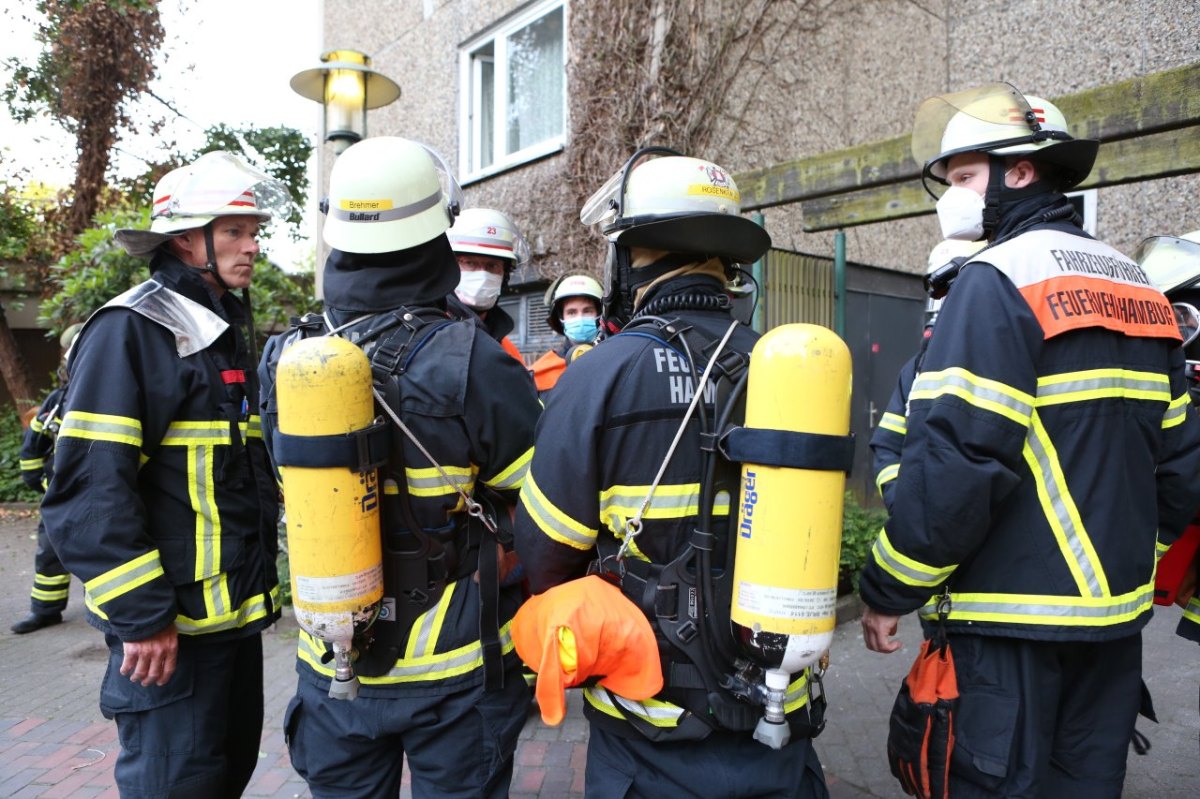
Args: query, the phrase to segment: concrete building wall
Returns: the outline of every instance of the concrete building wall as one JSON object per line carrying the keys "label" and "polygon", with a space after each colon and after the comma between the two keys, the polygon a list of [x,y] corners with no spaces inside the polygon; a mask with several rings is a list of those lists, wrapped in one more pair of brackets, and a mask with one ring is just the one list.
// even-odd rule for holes
{"label": "concrete building wall", "polygon": [[[1052,97],[1160,71],[1200,59],[1200,4],[1191,0],[835,0],[815,0],[801,5],[777,51],[761,54],[773,64],[767,77],[729,85],[730,106],[747,112],[722,119],[710,152],[701,154],[736,172],[908,133],[917,104],[926,96],[999,79],[1011,81],[1025,92]],[[353,47],[373,55],[375,67],[399,82],[404,92],[399,102],[370,114],[371,135],[403,134],[437,146],[457,167],[458,141],[458,46],[525,4],[516,0],[385,0],[366,7],[351,0],[324,0],[326,48]],[[1194,175],[1099,190],[1097,205],[1097,235],[1128,253],[1149,233],[1177,233],[1200,228],[1194,200],[1200,193],[1200,176]],[[524,226],[537,254],[554,250],[542,235],[548,215],[577,212],[564,204],[561,175],[565,158],[553,155],[466,187],[469,204],[504,207]],[[923,271],[928,251],[940,239],[934,216],[847,229],[849,259],[903,271]],[[765,222],[778,247],[819,254],[832,254],[832,233],[805,234],[799,205],[768,209]],[[554,265],[598,269],[603,253],[598,241],[594,251],[553,254]],[[588,123],[572,116],[570,128]]]}

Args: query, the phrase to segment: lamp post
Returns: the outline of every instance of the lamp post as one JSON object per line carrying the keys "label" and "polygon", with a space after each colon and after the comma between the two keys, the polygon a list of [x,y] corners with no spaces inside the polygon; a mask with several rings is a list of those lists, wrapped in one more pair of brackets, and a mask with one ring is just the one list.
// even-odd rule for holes
{"label": "lamp post", "polygon": [[362,52],[351,50],[332,50],[322,54],[319,66],[299,72],[290,79],[290,86],[295,92],[324,106],[324,140],[332,143],[335,156],[366,136],[366,110],[384,106],[396,100],[401,94],[400,86],[389,78],[370,68],[370,58]]}

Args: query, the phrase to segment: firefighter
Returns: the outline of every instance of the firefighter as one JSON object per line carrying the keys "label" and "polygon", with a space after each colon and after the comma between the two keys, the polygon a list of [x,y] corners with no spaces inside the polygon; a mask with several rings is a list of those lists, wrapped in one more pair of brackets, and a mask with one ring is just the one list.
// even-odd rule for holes
{"label": "firefighter", "polygon": [[[753,729],[762,712],[719,685],[730,672],[729,594],[722,605],[707,588],[701,598],[712,613],[702,617],[686,650],[667,637],[654,605],[656,596],[687,602],[687,585],[665,578],[699,551],[690,541],[697,534],[714,564],[732,565],[730,492],[738,492],[739,474],[735,464],[722,463],[711,480],[701,478],[705,463],[715,463],[702,451],[699,418],[711,429],[724,406],[737,422],[741,413],[725,402],[758,336],[744,324],[734,323],[725,286],[734,264],[756,261],[771,244],[765,230],[740,215],[738,187],[719,165],[659,148],[638,151],[584,207],[581,221],[600,224],[609,246],[604,302],[605,320],[625,328],[574,364],[559,380],[539,427],[537,444],[517,515],[517,548],[536,594],[585,574],[591,568],[614,582],[651,619],[663,653],[664,689],[652,699],[638,702],[600,686],[584,688],[585,712],[590,724],[585,790],[589,797],[716,796],[828,796],[811,736],[819,729],[818,712],[810,698],[808,670],[793,676],[785,699],[793,740],[778,750],[753,740]],[[700,387],[699,375],[715,357],[724,376]],[[701,392],[693,420],[681,427],[697,390]],[[644,515],[637,510],[650,497]]]}
{"label": "firefighter", "polygon": [[[23,436],[19,457],[19,465],[22,481],[31,489],[44,493],[53,472],[53,448],[61,422],[61,407],[67,385],[66,364],[71,344],[82,325],[74,324],[67,328],[59,339],[63,354],[57,374],[59,385],[50,391],[39,407]],[[60,623],[68,602],[70,575],[63,566],[48,539],[44,523],[39,519],[34,566],[34,578],[31,594],[31,613],[13,624],[10,629],[17,634],[25,634]]]}
{"label": "firefighter", "polygon": [[897,385],[889,399],[886,409],[870,440],[876,484],[886,508],[891,509],[892,493],[899,470],[899,465],[906,429],[906,410],[911,386],[920,367],[942,304],[949,289],[950,279],[943,285],[940,275],[954,275],[965,260],[955,263],[955,259],[967,259],[983,246],[981,242],[965,242],[945,239],[931,250],[928,260],[925,282],[931,296],[927,300],[922,338],[918,352],[902,366],[897,379]]}
{"label": "firefighter", "polygon": [[1169,303],[1133,261],[1084,233],[1064,191],[1086,179],[1099,144],[1070,136],[1062,111],[1046,100],[997,84],[926,100],[917,113],[912,146],[925,180],[944,188],[936,208],[944,237],[989,245],[960,269],[910,393],[907,432],[890,517],[874,545],[860,579],[864,644],[872,651],[893,653],[899,617],[918,610],[928,636],[942,611],[957,670],[959,700],[949,778],[951,796],[1120,796],[1127,753],[1141,699],[1141,630],[1151,617],[1156,529],[1167,543],[1179,535],[1200,502],[1200,422],[1188,400],[1178,333]]}
{"label": "firefighter", "polygon": [[[1200,230],[1179,237],[1157,236],[1146,239],[1141,245],[1134,257],[1157,287],[1172,301],[1184,345],[1187,378],[1193,404],[1200,404],[1200,290]],[[1200,643],[1200,599],[1196,595],[1196,563],[1194,559],[1191,568],[1184,573],[1175,601],[1184,609],[1176,633],[1186,639]],[[1160,545],[1160,554],[1167,548]]]}
{"label": "firefighter", "polygon": [[155,187],[150,230],[117,230],[116,239],[132,256],[149,257],[151,278],[108,302],[87,321],[74,344],[68,367],[71,379],[56,445],[55,471],[41,508],[47,532],[65,567],[83,581],[88,622],[103,631],[110,653],[100,695],[101,712],[116,721],[122,747],[114,771],[122,796],[239,797],[257,766],[263,714],[261,631],[280,617],[276,565],[277,492],[260,434],[249,307],[232,292],[249,287],[259,252],[259,225],[288,202],[284,186],[231,154],[218,150],[164,176]]}
{"label": "firefighter", "polygon": [[555,385],[568,364],[589,350],[598,337],[603,290],[596,279],[586,274],[569,274],[559,277],[548,289],[543,300],[548,310],[547,325],[565,340],[556,348],[544,353],[530,368],[540,397],[544,398]]}
{"label": "firefighter", "polygon": [[[421,145],[399,137],[374,137],[351,146],[338,159],[331,174],[329,209],[322,236],[331,249],[324,273],[324,314],[309,316],[267,344],[261,366],[265,431],[278,457],[281,453],[274,394],[276,364],[286,345],[299,337],[338,335],[361,347],[371,362],[379,416],[387,425],[388,451],[381,470],[384,596],[387,611],[356,644],[354,670],[361,684],[353,702],[329,697],[334,670],[326,643],[304,631],[299,635],[297,692],[286,710],[285,727],[292,762],[316,798],[398,796],[406,757],[415,797],[507,797],[516,743],[531,700],[513,649],[509,625],[522,597],[518,586],[499,587],[513,558],[501,555],[501,543],[511,549],[510,512],[526,473],[540,407],[526,370],[474,321],[449,319],[446,298],[460,281],[460,271],[447,234],[457,210],[456,185],[440,185],[434,157]],[[370,199],[394,212],[368,215],[351,211]],[[476,516],[466,512],[478,502],[484,506]]]}
{"label": "firefighter", "polygon": [[455,318],[477,320],[489,335],[498,341],[510,355],[523,364],[524,358],[509,335],[514,328],[514,319],[497,304],[498,297],[506,290],[513,271],[527,265],[530,257],[529,245],[519,229],[506,214],[492,209],[474,208],[464,210],[455,221],[447,235],[454,250],[461,273],[459,283],[447,298],[448,309]]}

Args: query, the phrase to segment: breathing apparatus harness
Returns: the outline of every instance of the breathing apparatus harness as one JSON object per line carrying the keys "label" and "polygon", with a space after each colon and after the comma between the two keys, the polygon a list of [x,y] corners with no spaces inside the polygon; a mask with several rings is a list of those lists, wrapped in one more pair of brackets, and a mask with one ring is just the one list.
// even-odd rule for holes
{"label": "breathing apparatus harness", "polygon": [[[747,354],[725,348],[740,322],[733,321],[719,340],[711,340],[678,318],[663,318],[654,312],[726,310],[730,301],[724,294],[668,295],[648,304],[619,334],[647,335],[682,350],[696,390],[654,480],[633,518],[626,521],[619,552],[593,562],[589,570],[619,585],[623,593],[646,614],[660,639],[668,644],[662,651],[665,698],[689,712],[681,719],[672,740],[701,740],[714,730],[750,731],[757,725],[765,698],[760,691],[762,668],[738,654],[729,616],[733,587],[734,542],[729,535],[720,540],[711,525],[717,495],[729,495],[731,507],[739,489],[738,462],[727,454],[727,440],[735,414],[743,413],[749,361]],[[652,504],[655,491],[694,415],[699,420],[702,460],[698,523],[683,551],[667,564],[655,564],[639,557],[628,557],[642,531],[642,518]],[[806,713],[793,713],[787,718],[796,737],[814,737],[822,730],[825,701],[818,670],[814,670]],[[702,400],[710,383],[716,383],[714,412],[712,419]],[[665,738],[671,731],[642,725],[638,728],[652,740]],[[703,373],[697,374],[697,356],[709,355]],[[723,556],[714,564],[714,553],[721,549]]]}
{"label": "breathing apparatus harness", "polygon": [[[301,339],[314,335],[337,335],[364,349],[372,369],[372,393],[383,412],[370,427],[345,436],[328,436],[314,448],[314,437],[293,437],[277,432],[274,447],[277,464],[303,466],[347,465],[360,473],[387,464],[397,479],[397,494],[383,496],[384,593],[396,603],[381,610],[380,619],[354,641],[359,654],[354,670],[362,676],[375,677],[388,673],[402,656],[416,619],[439,603],[447,584],[479,571],[480,601],[480,638],[483,654],[485,690],[496,690],[503,685],[502,647],[499,636],[499,560],[494,543],[511,543],[512,533],[495,520],[503,517],[479,488],[474,497],[455,481],[402,419],[400,378],[434,333],[457,323],[437,308],[399,308],[388,312],[365,315],[338,326],[326,315],[308,314],[291,325]],[[458,494],[467,517],[464,525],[458,513],[446,527],[427,531],[418,522],[407,486],[403,441],[392,440],[388,420],[434,467],[444,483]]]}

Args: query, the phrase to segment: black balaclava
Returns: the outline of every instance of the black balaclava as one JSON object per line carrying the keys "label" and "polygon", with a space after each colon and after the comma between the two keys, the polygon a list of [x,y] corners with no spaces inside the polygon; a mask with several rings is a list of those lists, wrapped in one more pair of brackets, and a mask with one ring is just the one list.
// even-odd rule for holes
{"label": "black balaclava", "polygon": [[351,253],[333,249],[327,259],[323,278],[324,302],[329,309],[346,314],[359,314],[385,312],[403,306],[444,307],[445,296],[457,286],[460,272],[455,255],[446,236],[442,233],[430,241],[404,250],[371,254]]}

